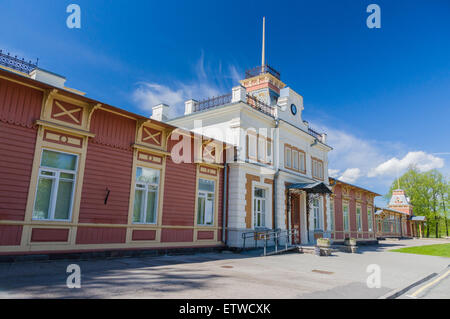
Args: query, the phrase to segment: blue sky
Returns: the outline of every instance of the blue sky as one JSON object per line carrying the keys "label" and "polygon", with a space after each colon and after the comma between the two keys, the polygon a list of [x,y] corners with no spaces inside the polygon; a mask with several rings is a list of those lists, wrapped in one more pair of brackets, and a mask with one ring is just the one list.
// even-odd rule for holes
{"label": "blue sky", "polygon": [[[438,168],[448,175],[450,156],[450,1],[377,1],[339,0],[331,1],[102,1],[96,0],[42,1],[3,0],[0,4],[0,48],[28,59],[39,57],[41,67],[66,76],[68,86],[87,92],[88,96],[143,115],[150,115],[151,106],[162,101],[174,106],[174,114],[180,111],[184,100],[191,98],[199,99],[227,92],[242,78],[245,70],[260,64],[262,16],[266,16],[267,62],[281,72],[283,81],[304,97],[305,109],[302,117],[314,127],[328,131],[330,145],[336,149],[329,156],[330,168],[335,176],[384,194],[395,176],[402,173],[408,164],[415,163],[423,170]],[[66,8],[71,2],[81,6],[81,29],[68,29],[66,25]],[[366,25],[366,6],[376,2],[381,8],[381,29],[368,29]]]}

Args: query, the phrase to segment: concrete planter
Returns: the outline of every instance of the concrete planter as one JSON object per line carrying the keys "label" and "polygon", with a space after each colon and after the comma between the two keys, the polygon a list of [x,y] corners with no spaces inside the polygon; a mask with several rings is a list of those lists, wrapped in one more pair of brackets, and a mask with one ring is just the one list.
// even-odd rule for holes
{"label": "concrete planter", "polygon": [[357,244],[356,239],[352,238],[348,239],[345,239],[344,244],[344,245],[349,246],[356,246]]}
{"label": "concrete planter", "polygon": [[316,251],[316,255],[323,256],[330,256],[331,254],[331,244],[329,239],[327,238],[321,238],[317,239]]}

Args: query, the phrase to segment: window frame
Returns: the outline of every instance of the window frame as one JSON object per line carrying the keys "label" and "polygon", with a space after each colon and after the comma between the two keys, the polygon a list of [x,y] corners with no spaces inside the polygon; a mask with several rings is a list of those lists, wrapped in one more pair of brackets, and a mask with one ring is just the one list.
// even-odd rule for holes
{"label": "window frame", "polygon": [[[264,187],[257,185],[253,187],[252,196],[252,209],[253,221],[252,219],[253,225],[253,229],[259,229],[266,228],[267,203],[267,199],[268,189]],[[256,208],[255,204],[257,200],[264,202],[264,211],[260,212],[261,216],[261,220],[263,224],[262,226],[260,225],[256,226]],[[255,195],[256,189],[259,189],[264,191],[264,197],[260,197]]]}
{"label": "window frame", "polygon": [[[79,168],[79,162],[80,154],[44,147],[41,151],[38,172],[36,186],[31,217],[32,221],[45,221],[68,222],[72,221],[73,212],[73,208],[75,200],[75,191],[77,187],[78,174]],[[72,181],[73,183],[71,194],[71,198],[70,205],[69,214],[67,219],[55,219],[55,210],[61,173],[73,174],[74,177]],[[35,218],[34,215],[35,207],[37,199],[40,178],[50,179],[54,181],[54,183],[51,190],[49,207],[48,218]],[[50,167],[46,166],[42,166],[43,155],[45,151],[60,153],[75,156],[76,160],[75,165],[75,171]],[[50,171],[55,173],[55,177],[50,177],[47,175],[41,175],[42,171]],[[63,178],[63,180],[69,180],[67,179]]]}
{"label": "window frame", "polygon": [[[317,158],[313,157],[311,157],[311,170],[312,168],[311,175],[312,177],[319,180],[324,180],[324,165],[323,161]],[[320,175],[321,176],[316,175],[317,171],[319,171],[319,165],[321,166]]]}
{"label": "window frame", "polygon": [[[196,208],[195,221],[197,226],[206,227],[214,227],[215,225],[216,220],[215,216],[216,212],[216,202],[217,198],[216,194],[217,188],[217,183],[216,179],[214,179],[206,178],[202,176],[197,179],[198,184],[196,198]],[[203,223],[199,223],[199,198],[204,196],[199,196],[201,193],[206,195],[204,197],[205,199],[205,204],[208,198],[208,194],[212,194],[213,199],[212,210],[212,223],[210,224]],[[200,190],[200,180],[212,181],[214,184],[214,191],[210,191]],[[206,218],[206,204],[203,219],[205,222]]]}
{"label": "window frame", "polygon": [[[357,232],[361,232],[363,231],[362,214],[362,210],[361,206],[356,206],[356,213],[355,211],[356,217],[356,222]],[[359,214],[358,212],[359,210]]]}
{"label": "window frame", "polygon": [[[342,206],[343,224],[343,231],[345,232],[349,232],[350,230],[349,212],[349,203],[343,203]],[[347,215],[346,213],[347,211]],[[345,209],[346,208],[348,209]]]}
{"label": "window frame", "polygon": [[330,227],[331,231],[334,231],[335,229],[335,213],[334,200],[332,197],[330,200],[329,210],[330,209]]}
{"label": "window frame", "polygon": [[[306,152],[296,147],[289,144],[284,144],[284,167],[287,169],[304,174],[306,174]],[[297,168],[294,167],[295,159],[296,157],[297,161]],[[288,150],[290,153],[290,155],[287,154]],[[288,163],[288,158],[289,160],[289,166]]]}
{"label": "window frame", "polygon": [[[314,230],[321,230],[322,224],[321,220],[320,207],[321,198],[319,197],[317,198],[313,198],[312,203],[313,216],[313,220]],[[317,207],[314,202],[317,200]]]}
{"label": "window frame", "polygon": [[368,231],[371,232],[373,231],[373,220],[372,211],[372,207],[367,207],[368,226]]}
{"label": "window frame", "polygon": [[[141,225],[158,225],[160,198],[160,190],[162,170],[157,168],[143,166],[141,165],[136,165],[135,174],[134,194],[132,216],[131,218],[132,224]],[[145,207],[145,211],[144,214],[141,214],[140,222],[136,222],[133,220],[134,216],[134,207],[136,199],[136,194],[137,184],[145,184],[144,189],[140,188],[140,190],[144,190],[144,198],[143,207]],[[148,212],[147,213],[148,203],[148,186],[150,185],[157,186],[156,194],[155,199],[156,197],[155,214],[155,222],[151,223],[146,221]],[[137,172],[139,168],[152,170],[159,171],[158,183],[149,183],[141,182],[137,181]]]}

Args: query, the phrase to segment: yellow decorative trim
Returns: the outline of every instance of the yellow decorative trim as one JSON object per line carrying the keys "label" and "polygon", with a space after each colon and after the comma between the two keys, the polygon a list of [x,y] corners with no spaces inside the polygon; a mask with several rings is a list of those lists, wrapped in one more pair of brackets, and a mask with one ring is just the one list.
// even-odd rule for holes
{"label": "yellow decorative trim", "polygon": [[95,134],[85,130],[74,128],[60,124],[42,120],[36,120],[36,125],[48,127],[63,131],[64,132],[75,134],[79,136],[95,137]]}

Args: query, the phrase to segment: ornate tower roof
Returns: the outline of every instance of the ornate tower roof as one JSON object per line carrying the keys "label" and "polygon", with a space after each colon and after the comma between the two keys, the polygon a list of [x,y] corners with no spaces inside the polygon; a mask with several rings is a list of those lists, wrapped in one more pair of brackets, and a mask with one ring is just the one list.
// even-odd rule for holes
{"label": "ornate tower roof", "polygon": [[413,206],[410,203],[409,199],[406,195],[404,190],[400,189],[395,189],[397,190],[394,190],[388,206],[390,208],[398,210],[403,211],[411,215],[412,215]]}

